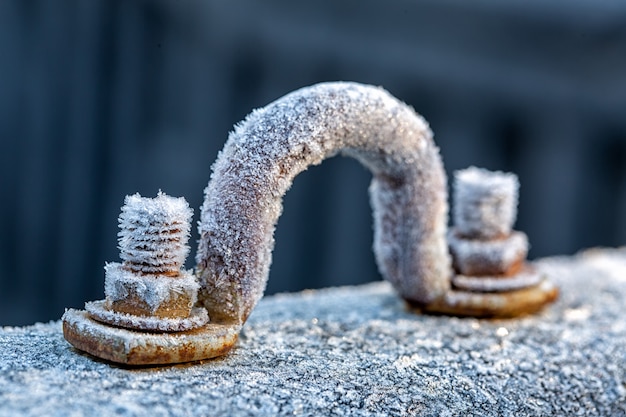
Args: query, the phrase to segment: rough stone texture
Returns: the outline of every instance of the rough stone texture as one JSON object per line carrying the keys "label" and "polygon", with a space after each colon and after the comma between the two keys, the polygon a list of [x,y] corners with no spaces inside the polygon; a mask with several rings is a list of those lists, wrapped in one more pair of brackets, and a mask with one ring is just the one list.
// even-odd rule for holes
{"label": "rough stone texture", "polygon": [[334,415],[531,416],[576,415],[625,416],[626,412],[626,321],[623,314],[626,296],[626,249],[588,252],[577,257],[551,258],[539,262],[540,268],[562,287],[561,299],[538,315],[518,319],[493,321],[410,314],[386,282],[264,298],[247,321],[236,348],[226,357],[201,363],[161,368],[124,369],[95,360],[74,351],[62,337],[60,321],[21,328],[5,328],[0,331],[0,416],[29,415],[225,415]]}

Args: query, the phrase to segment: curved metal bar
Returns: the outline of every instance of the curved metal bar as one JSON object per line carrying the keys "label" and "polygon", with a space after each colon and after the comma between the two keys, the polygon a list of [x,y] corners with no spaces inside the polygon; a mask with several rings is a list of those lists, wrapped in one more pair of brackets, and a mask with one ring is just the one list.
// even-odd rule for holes
{"label": "curved metal bar", "polygon": [[402,297],[413,304],[426,305],[442,298],[449,289],[452,270],[446,242],[447,206],[447,181],[440,156],[427,123],[412,109],[381,88],[353,83],[322,83],[295,91],[252,113],[231,133],[213,168],[211,179],[206,190],[199,224],[200,238],[196,259],[201,288],[199,298],[213,320],[243,323],[263,294],[269,272],[274,244],[273,233],[282,209],[282,199],[297,175],[309,167],[339,153],[356,158],[372,172],[373,178],[369,189],[374,220],[374,251],[380,273],[391,282]]}

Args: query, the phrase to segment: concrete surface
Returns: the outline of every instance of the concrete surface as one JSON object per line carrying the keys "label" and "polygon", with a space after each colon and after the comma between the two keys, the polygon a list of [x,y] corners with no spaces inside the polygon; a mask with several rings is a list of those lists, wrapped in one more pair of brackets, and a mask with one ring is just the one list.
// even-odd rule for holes
{"label": "concrete surface", "polygon": [[60,322],[0,330],[0,416],[31,415],[125,415],[173,416],[195,415],[234,416],[257,415],[335,415],[530,416],[573,415],[626,416],[626,322],[624,315],[626,288],[626,249],[590,251],[575,257],[544,259],[538,264],[562,289],[561,299],[538,315],[519,319],[494,321],[409,314],[386,282],[268,297],[261,301],[244,328],[237,347],[227,357],[194,364],[157,368],[123,369],[75,352],[62,337]]}

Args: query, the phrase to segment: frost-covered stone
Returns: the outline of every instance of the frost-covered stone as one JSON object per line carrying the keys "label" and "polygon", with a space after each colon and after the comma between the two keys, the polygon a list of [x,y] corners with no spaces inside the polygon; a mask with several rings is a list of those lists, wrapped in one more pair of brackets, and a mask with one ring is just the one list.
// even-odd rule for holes
{"label": "frost-covered stone", "polygon": [[62,338],[61,322],[0,329],[0,416],[178,416],[201,415],[230,416],[440,416],[626,416],[626,321],[623,314],[626,297],[626,249],[594,251],[579,256],[540,260],[535,267],[562,288],[561,298],[539,314],[514,320],[484,320],[410,314],[389,284],[385,282],[268,297],[260,301],[244,327],[236,347],[225,357],[181,366],[124,369],[79,353]]}

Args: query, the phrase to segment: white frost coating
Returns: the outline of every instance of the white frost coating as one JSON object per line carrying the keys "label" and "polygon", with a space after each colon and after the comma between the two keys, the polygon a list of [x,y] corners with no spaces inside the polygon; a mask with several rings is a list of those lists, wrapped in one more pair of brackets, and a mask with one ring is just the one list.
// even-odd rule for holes
{"label": "white frost coating", "polygon": [[190,233],[190,223],[193,212],[184,198],[173,198],[159,191],[156,198],[145,198],[137,194],[126,196],[124,205],[118,220],[120,229],[119,236],[120,257],[126,265],[135,271],[145,273],[161,273],[178,270],[182,266],[189,251],[188,241]]}
{"label": "white frost coating", "polygon": [[451,255],[452,255],[454,266],[462,275],[495,275],[505,273],[513,264],[521,262],[525,260],[528,250],[528,239],[525,233],[517,231],[513,232],[509,237],[503,239],[485,240],[478,240],[459,238],[456,233],[456,229],[452,229],[448,235],[448,241]]}
{"label": "white frost coating", "polygon": [[94,320],[120,327],[145,331],[176,332],[185,331],[201,327],[209,322],[209,317],[205,308],[193,308],[189,317],[177,318],[162,318],[151,316],[139,316],[120,312],[116,312],[108,309],[104,300],[85,303],[85,309]]}
{"label": "white frost coating", "polygon": [[155,312],[161,305],[170,300],[174,294],[185,295],[189,298],[192,305],[196,303],[199,285],[195,276],[191,271],[180,271],[180,275],[174,278],[165,276],[153,275],[140,275],[125,269],[123,265],[119,263],[107,263],[105,267],[105,296],[110,302],[123,300],[127,299],[131,290]]}
{"label": "white frost coating", "polygon": [[455,228],[463,237],[479,239],[490,239],[509,235],[511,231],[517,215],[518,194],[519,184],[517,176],[511,173],[495,172],[473,167],[455,172],[454,191],[454,205],[453,212]]}
{"label": "white frost coating", "polygon": [[213,172],[205,194],[199,225],[200,239],[196,260],[201,287],[199,297],[213,319],[217,316],[244,322],[264,292],[274,244],[273,232],[282,210],[282,199],[296,175],[309,167],[341,152],[362,162],[373,174],[370,193],[374,219],[374,251],[380,272],[404,298],[417,303],[428,303],[443,296],[450,286],[451,268],[446,241],[447,203],[446,179],[439,153],[426,122],[409,107],[381,88],[353,83],[322,83],[295,91],[252,113],[234,129],[213,167]]}

